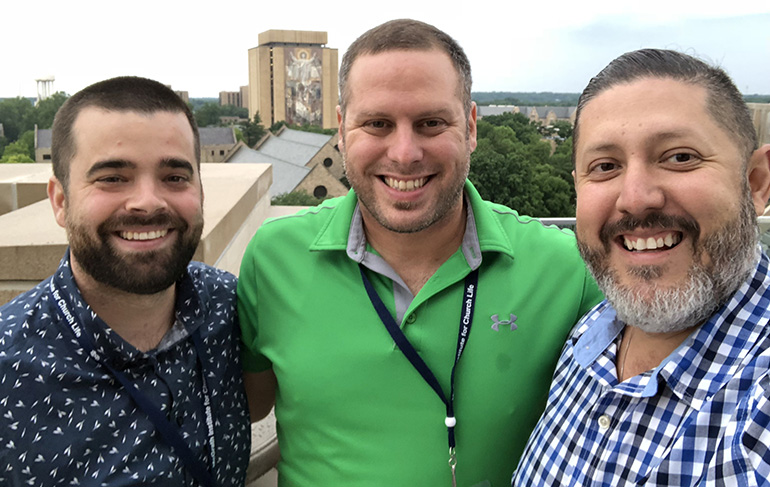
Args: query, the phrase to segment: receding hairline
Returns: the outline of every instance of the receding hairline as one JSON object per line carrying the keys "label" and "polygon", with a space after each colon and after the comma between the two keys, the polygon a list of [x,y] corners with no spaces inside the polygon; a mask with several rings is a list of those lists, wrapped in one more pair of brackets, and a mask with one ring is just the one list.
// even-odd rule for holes
{"label": "receding hairline", "polygon": [[[634,78],[615,82],[599,91],[589,98],[581,108],[581,116],[576,121],[575,128],[584,125],[586,110],[591,116],[590,120],[602,117],[591,113],[589,107],[594,106],[594,102],[615,89],[622,88],[649,81],[667,81],[686,86],[698,92],[698,101],[700,109],[706,115],[708,120],[724,135],[744,160],[741,143],[738,137],[719,119],[711,108],[713,93],[705,84],[695,79],[685,79],[663,74],[648,74]],[[663,128],[653,136],[657,140],[661,140],[689,137],[700,137],[701,135],[698,131],[685,128]],[[601,142],[589,147],[583,147],[584,151],[595,152],[612,147],[615,144]],[[584,141],[583,137],[578,137],[574,148],[577,149]],[[574,161],[576,164],[577,152],[574,153]]]}

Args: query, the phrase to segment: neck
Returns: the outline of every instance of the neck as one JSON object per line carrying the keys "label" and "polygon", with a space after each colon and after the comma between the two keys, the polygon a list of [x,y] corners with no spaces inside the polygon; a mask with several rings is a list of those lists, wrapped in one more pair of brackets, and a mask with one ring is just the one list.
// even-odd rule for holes
{"label": "neck", "polygon": [[691,334],[695,327],[691,327],[680,331],[668,333],[648,333],[630,325],[626,325],[618,352],[616,362],[619,380],[623,381],[657,367]]}
{"label": "neck", "polygon": [[118,335],[137,349],[144,352],[155,348],[171,327],[175,319],[175,285],[158,293],[147,295],[129,293],[98,282],[89,275],[71,258],[72,273],[82,297],[96,314]]}
{"label": "neck", "polygon": [[461,201],[446,217],[423,230],[412,233],[402,233],[394,232],[383,227],[362,207],[362,215],[367,242],[373,247],[404,281],[414,296],[446,260],[457,251],[463,240],[466,222],[466,209]]}

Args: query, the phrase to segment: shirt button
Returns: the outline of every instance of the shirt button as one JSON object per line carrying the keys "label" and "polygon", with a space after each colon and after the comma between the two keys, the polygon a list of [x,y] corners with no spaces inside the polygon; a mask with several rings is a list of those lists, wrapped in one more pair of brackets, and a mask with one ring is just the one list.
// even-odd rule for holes
{"label": "shirt button", "polygon": [[408,324],[413,324],[416,320],[416,315],[414,312],[407,317],[406,322]]}
{"label": "shirt button", "polygon": [[598,422],[600,429],[605,430],[609,428],[611,422],[610,417],[606,415],[603,415],[598,418]]}

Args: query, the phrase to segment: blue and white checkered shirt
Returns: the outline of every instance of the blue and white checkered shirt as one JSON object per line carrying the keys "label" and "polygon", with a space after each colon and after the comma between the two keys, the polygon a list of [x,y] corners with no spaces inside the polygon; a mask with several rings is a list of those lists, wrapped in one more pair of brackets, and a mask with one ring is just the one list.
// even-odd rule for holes
{"label": "blue and white checkered shirt", "polygon": [[663,486],[770,486],[770,278],[768,274],[768,257],[762,253],[756,269],[730,300],[702,326],[698,328],[658,367],[619,384],[616,376],[615,357],[623,326],[615,317],[615,311],[603,301],[576,325],[560,357],[550,390],[547,406],[528,443],[511,484],[518,487],[543,486],[599,486],[614,487],[628,485]]}

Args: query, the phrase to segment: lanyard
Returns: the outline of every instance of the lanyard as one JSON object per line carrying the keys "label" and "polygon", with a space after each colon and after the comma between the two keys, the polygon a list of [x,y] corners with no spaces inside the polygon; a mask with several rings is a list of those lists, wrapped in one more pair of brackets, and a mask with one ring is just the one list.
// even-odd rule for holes
{"label": "lanyard", "polygon": [[435,391],[446,407],[446,414],[445,423],[448,433],[449,455],[449,463],[452,473],[452,485],[456,487],[456,478],[455,474],[456,466],[455,438],[454,431],[456,424],[456,419],[454,413],[454,387],[455,371],[467,343],[472,323],[478,284],[478,269],[473,270],[466,278],[460,317],[456,354],[450,377],[450,393],[449,398],[446,397],[436,377],[414,348],[387,309],[365,273],[363,265],[358,264],[366,291],[378,315],[398,347],[431,388]]}
{"label": "lanyard", "polygon": [[[96,361],[106,367],[121,384],[137,404],[148,416],[155,426],[163,440],[175,450],[193,477],[201,484],[206,487],[215,487],[213,474],[198,460],[185,442],[179,430],[171,424],[164,413],[122,372],[116,369],[96,351],[92,340],[82,328],[75,314],[71,312],[69,304],[55,284],[55,277],[50,280],[50,292],[60,311],[62,316],[71,328],[81,347]],[[209,446],[211,451],[211,458],[212,471],[215,466],[215,445],[212,408],[203,365],[202,356],[205,351],[199,329],[192,334],[197,357],[200,367]]]}

